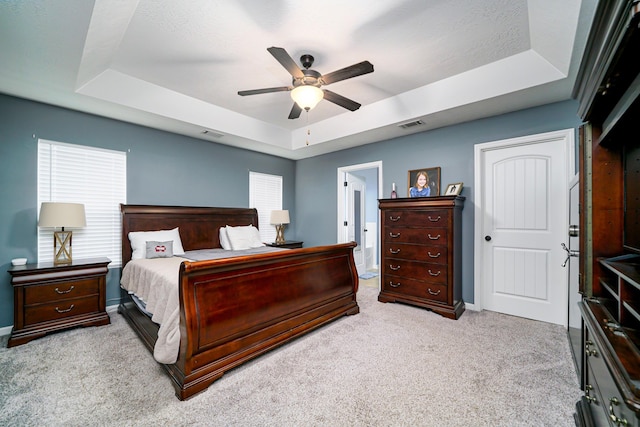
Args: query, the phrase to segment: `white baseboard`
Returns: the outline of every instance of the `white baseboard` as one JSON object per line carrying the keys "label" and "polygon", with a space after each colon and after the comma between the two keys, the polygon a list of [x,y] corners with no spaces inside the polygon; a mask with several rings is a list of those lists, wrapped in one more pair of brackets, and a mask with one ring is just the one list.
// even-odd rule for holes
{"label": "white baseboard", "polygon": [[466,303],[465,301],[465,308],[466,310],[475,311],[481,311],[483,310],[478,309],[474,304]]}
{"label": "white baseboard", "polygon": [[0,328],[0,336],[10,335],[11,331],[12,331],[13,325],[11,325],[6,327]]}

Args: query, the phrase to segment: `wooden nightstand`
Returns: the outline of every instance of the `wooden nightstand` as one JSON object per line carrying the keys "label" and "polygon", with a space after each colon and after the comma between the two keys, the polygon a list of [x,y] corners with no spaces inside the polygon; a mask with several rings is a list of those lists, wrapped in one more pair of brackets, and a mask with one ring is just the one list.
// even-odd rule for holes
{"label": "wooden nightstand", "polygon": [[303,242],[301,241],[291,241],[287,240],[282,244],[271,243],[267,243],[266,246],[274,247],[279,248],[285,248],[289,249],[302,248],[303,246]]}
{"label": "wooden nightstand", "polygon": [[79,326],[97,326],[109,324],[110,320],[106,310],[106,277],[111,260],[107,258],[77,259],[70,264],[56,265],[49,263],[28,264],[23,266],[13,266],[8,271],[12,277],[11,282],[14,288],[14,326],[7,346],[10,347],[23,344],[52,332]]}

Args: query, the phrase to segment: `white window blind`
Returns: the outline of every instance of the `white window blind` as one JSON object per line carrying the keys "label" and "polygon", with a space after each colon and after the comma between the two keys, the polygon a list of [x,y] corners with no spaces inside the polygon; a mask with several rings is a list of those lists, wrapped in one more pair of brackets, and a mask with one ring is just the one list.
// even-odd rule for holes
{"label": "white window blind", "polygon": [[250,185],[249,195],[250,199],[249,206],[257,209],[258,213],[260,235],[262,242],[271,242],[275,241],[276,235],[276,227],[270,224],[271,210],[282,210],[282,184],[283,180],[282,176],[273,175],[255,172],[250,171],[249,181]]}
{"label": "white window blind", "polygon": [[[120,203],[126,203],[126,153],[122,152],[44,140],[38,140],[38,212],[42,202],[84,203],[86,218],[86,227],[73,229],[72,246],[72,255],[74,259],[83,258],[108,257],[112,262],[109,267],[117,267],[121,265],[121,232]],[[45,228],[38,228],[38,261],[53,261],[53,229]]]}

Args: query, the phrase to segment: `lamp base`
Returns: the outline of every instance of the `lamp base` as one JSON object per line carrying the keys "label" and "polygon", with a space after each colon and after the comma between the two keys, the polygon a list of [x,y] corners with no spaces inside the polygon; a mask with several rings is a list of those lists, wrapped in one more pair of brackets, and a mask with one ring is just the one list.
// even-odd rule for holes
{"label": "lamp base", "polygon": [[54,264],[67,264],[72,263],[72,231],[54,231]]}
{"label": "lamp base", "polygon": [[276,238],[275,243],[279,245],[285,243],[284,233],[284,229],[285,225],[283,224],[278,224],[280,225],[276,225]]}

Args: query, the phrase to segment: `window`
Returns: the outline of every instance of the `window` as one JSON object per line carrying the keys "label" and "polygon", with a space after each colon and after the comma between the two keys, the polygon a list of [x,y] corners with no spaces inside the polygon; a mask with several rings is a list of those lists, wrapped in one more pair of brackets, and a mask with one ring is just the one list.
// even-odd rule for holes
{"label": "window", "polygon": [[[105,256],[112,260],[111,267],[121,266],[121,222],[119,204],[126,203],[126,153],[115,151],[43,140],[38,141],[38,212],[42,202],[55,202],[84,203],[87,226],[83,228],[73,229],[72,258],[92,258]],[[53,229],[38,228],[38,261],[53,261]]]}
{"label": "window", "polygon": [[249,182],[250,187],[249,194],[250,200],[249,207],[258,209],[258,221],[261,240],[264,242],[271,242],[275,241],[276,235],[276,227],[270,224],[270,216],[272,210],[282,210],[282,176],[259,173],[250,171]]}

